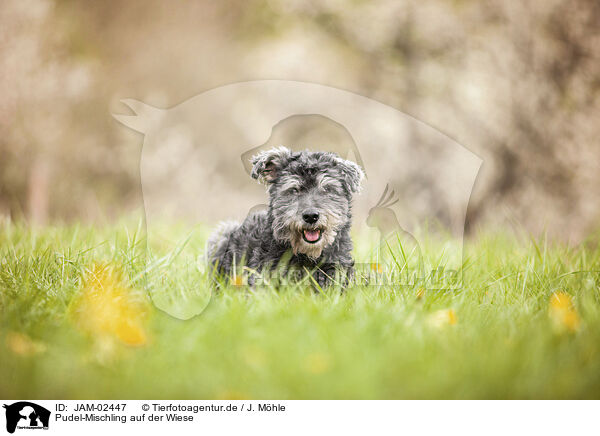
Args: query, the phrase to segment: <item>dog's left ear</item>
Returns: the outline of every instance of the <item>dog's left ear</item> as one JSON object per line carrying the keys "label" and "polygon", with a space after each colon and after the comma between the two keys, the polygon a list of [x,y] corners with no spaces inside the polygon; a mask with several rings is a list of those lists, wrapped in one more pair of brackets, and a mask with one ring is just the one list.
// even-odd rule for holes
{"label": "dog's left ear", "polygon": [[339,159],[338,162],[347,185],[351,193],[355,193],[361,191],[361,184],[363,179],[365,175],[361,167],[357,164],[351,161],[347,160]]}
{"label": "dog's left ear", "polygon": [[257,179],[262,183],[271,183],[277,176],[278,171],[285,165],[292,154],[291,150],[282,146],[261,152],[251,158],[252,167],[251,176],[252,178]]}

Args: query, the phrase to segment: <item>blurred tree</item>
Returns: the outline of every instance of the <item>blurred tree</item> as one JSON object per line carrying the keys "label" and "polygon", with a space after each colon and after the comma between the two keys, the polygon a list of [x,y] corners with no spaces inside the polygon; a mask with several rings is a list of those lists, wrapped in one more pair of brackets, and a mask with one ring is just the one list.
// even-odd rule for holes
{"label": "blurred tree", "polygon": [[[384,0],[342,2],[338,0],[299,0],[199,1],[170,5],[154,0],[142,3],[125,1],[110,5],[79,0],[4,0],[0,13],[0,213],[37,219],[91,219],[115,215],[139,206],[139,136],[118,127],[110,117],[110,111],[123,111],[118,98],[135,97],[159,107],[171,106],[204,90],[233,81],[270,78],[310,81],[343,88],[390,104],[440,129],[483,157],[485,163],[473,196],[468,218],[470,225],[507,219],[535,232],[545,228],[560,236],[578,238],[597,225],[600,214],[600,155],[598,148],[600,105],[600,3],[596,0],[535,0],[527,2],[454,0],[429,2]],[[413,132],[411,139],[425,153],[440,153],[435,144],[428,144]]]}

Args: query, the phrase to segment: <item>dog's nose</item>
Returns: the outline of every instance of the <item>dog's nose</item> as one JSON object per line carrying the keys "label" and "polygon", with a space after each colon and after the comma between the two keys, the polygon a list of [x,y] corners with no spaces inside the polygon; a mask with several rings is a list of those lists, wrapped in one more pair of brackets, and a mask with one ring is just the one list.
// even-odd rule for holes
{"label": "dog's nose", "polygon": [[310,211],[309,212],[305,212],[302,216],[304,221],[307,223],[312,224],[316,222],[319,218],[319,213],[318,213],[314,211]]}

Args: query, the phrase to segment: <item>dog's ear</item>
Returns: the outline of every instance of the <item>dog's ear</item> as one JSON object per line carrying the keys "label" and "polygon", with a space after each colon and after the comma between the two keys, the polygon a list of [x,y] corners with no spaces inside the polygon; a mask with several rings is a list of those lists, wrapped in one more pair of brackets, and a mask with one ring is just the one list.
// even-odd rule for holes
{"label": "dog's ear", "polygon": [[260,152],[251,158],[252,167],[251,176],[252,178],[257,179],[262,183],[271,183],[277,176],[278,171],[286,164],[293,151],[285,147],[281,146],[276,148]]}
{"label": "dog's ear", "polygon": [[353,193],[359,192],[361,188],[362,181],[365,176],[364,172],[360,166],[354,162],[349,160],[345,160],[340,158],[338,161],[347,186],[350,192]]}

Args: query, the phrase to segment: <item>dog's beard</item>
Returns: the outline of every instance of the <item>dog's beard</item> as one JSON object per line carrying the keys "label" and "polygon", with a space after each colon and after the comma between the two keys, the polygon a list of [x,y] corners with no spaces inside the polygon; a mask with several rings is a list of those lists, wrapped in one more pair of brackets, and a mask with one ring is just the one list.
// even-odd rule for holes
{"label": "dog's beard", "polygon": [[[323,249],[334,243],[342,223],[341,217],[335,214],[321,215],[321,217],[315,224],[309,225],[301,221],[293,219],[284,224],[283,222],[274,228],[274,234],[276,238],[282,241],[288,241],[292,248],[294,254],[303,254],[313,259],[317,259],[321,256]],[[308,234],[304,231],[310,232],[319,231],[319,239],[315,242],[311,242],[314,232],[311,238],[307,238]]]}
{"label": "dog's beard", "polygon": [[302,253],[313,259],[319,258],[324,248],[332,244],[337,234],[336,230],[325,227],[317,227],[321,233],[318,241],[310,243],[305,240],[304,232],[306,228],[302,226],[302,227],[293,226],[290,230],[290,241],[294,254]]}

